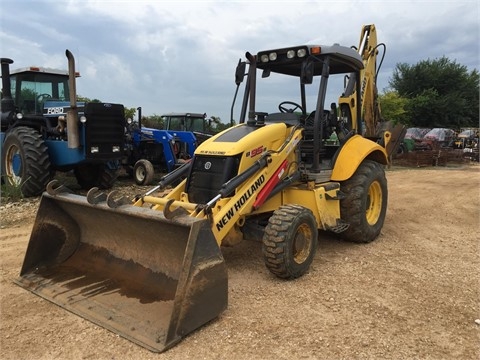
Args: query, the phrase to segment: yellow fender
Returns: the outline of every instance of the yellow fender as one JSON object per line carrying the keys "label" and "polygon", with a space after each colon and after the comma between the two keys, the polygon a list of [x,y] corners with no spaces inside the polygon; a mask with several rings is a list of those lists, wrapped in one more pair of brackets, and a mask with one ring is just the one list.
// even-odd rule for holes
{"label": "yellow fender", "polygon": [[378,162],[384,165],[388,165],[388,157],[385,149],[378,144],[370,140],[359,135],[354,135],[342,146],[334,164],[331,177],[331,181],[344,181],[350,178],[354,173],[363,160],[367,158]]}

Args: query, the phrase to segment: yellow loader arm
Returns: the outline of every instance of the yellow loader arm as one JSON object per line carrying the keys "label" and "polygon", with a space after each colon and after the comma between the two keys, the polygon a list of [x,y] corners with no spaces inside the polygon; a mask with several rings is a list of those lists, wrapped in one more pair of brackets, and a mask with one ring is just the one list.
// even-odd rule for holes
{"label": "yellow loader arm", "polygon": [[242,221],[245,216],[250,214],[261,206],[280,179],[287,175],[287,166],[294,157],[293,153],[302,136],[302,130],[292,126],[290,134],[277,150],[265,152],[249,167],[226,183],[215,198],[206,204],[197,204],[188,202],[188,195],[182,191],[185,185],[185,181],[165,197],[161,198],[154,196],[144,196],[135,203],[136,206],[153,205],[152,209],[162,211],[165,217],[172,219],[178,217],[194,217],[198,219],[208,218],[212,225],[212,232],[219,246],[229,241],[238,242],[226,235],[234,237],[241,234],[229,234],[236,224]]}

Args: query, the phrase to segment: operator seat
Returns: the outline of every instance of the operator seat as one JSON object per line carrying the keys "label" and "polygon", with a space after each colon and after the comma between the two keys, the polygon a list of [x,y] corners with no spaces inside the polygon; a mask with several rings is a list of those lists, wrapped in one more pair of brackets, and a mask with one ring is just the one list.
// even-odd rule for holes
{"label": "operator seat", "polygon": [[[329,110],[324,110],[323,114],[323,118],[320,118],[320,123],[323,128],[323,138],[327,140],[332,133],[333,127],[336,125],[332,123],[332,118]],[[313,139],[314,125],[314,120],[316,111],[312,111],[306,118],[307,119],[303,120],[305,128],[305,133],[310,135]]]}

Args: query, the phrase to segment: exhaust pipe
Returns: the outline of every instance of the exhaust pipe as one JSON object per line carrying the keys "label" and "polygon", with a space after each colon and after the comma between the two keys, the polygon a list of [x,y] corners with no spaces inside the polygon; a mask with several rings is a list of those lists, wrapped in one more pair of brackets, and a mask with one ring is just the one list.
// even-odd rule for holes
{"label": "exhaust pipe", "polygon": [[68,148],[80,148],[80,138],[78,126],[78,110],[76,100],[76,89],[75,66],[75,62],[73,54],[67,49],[66,52],[66,56],[68,60],[69,78],[70,105],[70,107],[67,111],[67,118],[68,140]]}
{"label": "exhaust pipe", "polygon": [[10,80],[10,76],[9,65],[13,63],[13,60],[6,58],[0,58],[2,79],[2,91],[3,95],[1,101],[1,119],[2,123],[6,120],[10,118],[11,114],[15,108],[15,104],[12,98]]}
{"label": "exhaust pipe", "polygon": [[142,107],[137,107],[138,115],[138,124],[140,130],[142,127],[141,123],[142,119]]}

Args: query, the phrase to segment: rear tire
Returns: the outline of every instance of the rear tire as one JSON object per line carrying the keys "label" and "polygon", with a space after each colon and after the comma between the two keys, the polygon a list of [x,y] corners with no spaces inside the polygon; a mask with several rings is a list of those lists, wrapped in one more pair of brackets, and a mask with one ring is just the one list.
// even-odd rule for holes
{"label": "rear tire", "polygon": [[341,219],[350,224],[348,229],[340,234],[340,237],[348,241],[359,243],[367,243],[372,241],[379,235],[384,223],[386,213],[388,197],[387,181],[383,167],[379,163],[369,160],[365,160],[358,168],[353,176],[341,184],[341,191],[346,195],[345,199],[341,200]]}
{"label": "rear tire", "polygon": [[262,248],[265,264],[269,271],[280,278],[287,279],[293,279],[302,276],[309,268],[314,258],[318,243],[318,232],[316,220],[311,210],[298,205],[283,205],[273,213],[268,222],[263,239],[263,246]]}
{"label": "rear tire", "polygon": [[8,184],[16,187],[20,186],[23,196],[27,197],[38,196],[44,191],[46,186],[51,179],[50,161],[47,147],[41,136],[35,129],[22,126],[13,129],[8,132],[2,146],[2,175]]}
{"label": "rear tire", "polygon": [[75,167],[74,172],[76,178],[78,183],[82,188],[87,190],[93,187],[97,187],[100,189],[108,189],[112,187],[116,180],[118,176],[118,170],[113,170],[108,168],[106,164],[82,164]]}
{"label": "rear tire", "polygon": [[135,181],[137,185],[149,185],[153,181],[154,175],[154,167],[150,161],[145,159],[141,159],[136,162],[134,166],[133,172],[133,176]]}

